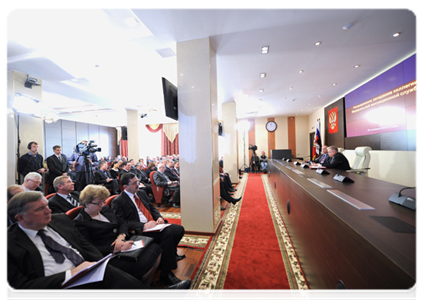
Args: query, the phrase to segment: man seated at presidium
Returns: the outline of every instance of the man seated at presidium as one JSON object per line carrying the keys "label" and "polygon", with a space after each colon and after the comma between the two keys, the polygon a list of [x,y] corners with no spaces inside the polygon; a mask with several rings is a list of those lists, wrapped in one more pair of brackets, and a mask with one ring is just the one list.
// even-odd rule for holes
{"label": "man seated at presidium", "polygon": [[59,176],[54,180],[53,184],[56,191],[56,195],[55,195],[49,199],[49,206],[53,214],[60,213],[65,213],[70,210],[78,206],[80,206],[79,201],[79,192],[74,191],[74,184],[72,180],[69,176]]}
{"label": "man seated at presidium", "polygon": [[328,153],[328,147],[325,145],[322,146],[322,151],[321,155],[320,155],[315,159],[310,161],[306,161],[304,162],[315,163],[329,163],[331,159],[331,158]]}
{"label": "man seated at presidium", "polygon": [[334,169],[345,170],[349,170],[351,169],[349,163],[347,159],[343,154],[338,152],[338,148],[335,146],[331,146],[327,148],[327,149],[329,157],[330,157],[329,162],[325,162],[317,164],[316,163],[312,163],[312,165],[320,165],[329,169],[331,168]]}
{"label": "man seated at presidium", "polygon": [[[52,215],[47,201],[41,192],[31,192],[19,192],[9,202],[7,208],[9,218],[15,219],[16,223],[8,227],[8,240],[7,244],[8,250],[8,281],[11,287],[17,289],[59,289],[64,282],[80,271],[101,259],[103,255],[78,232],[69,217],[64,214]],[[128,274],[108,264],[105,270],[103,281],[84,284],[76,287],[82,289],[141,289],[150,287]]]}
{"label": "man seated at presidium", "polygon": [[[150,229],[159,224],[163,224],[167,223],[156,208],[151,203],[144,190],[139,190],[139,182],[136,176],[132,173],[122,175],[121,182],[124,189],[122,193],[112,201],[112,208],[118,218],[128,221],[132,221],[141,222],[142,230]],[[160,265],[161,271],[160,279],[168,284],[176,284],[181,281],[170,271],[177,268],[177,259],[182,258],[177,255],[177,247],[185,232],[184,228],[180,225],[172,224],[162,231],[156,232],[144,232],[143,235],[154,238],[154,242],[159,244],[163,252]]]}
{"label": "man seated at presidium", "polygon": [[[127,239],[130,230],[135,230],[137,234],[142,234],[142,227],[139,222],[133,222],[125,221],[117,217],[109,206],[105,205],[105,201],[110,195],[109,191],[104,186],[96,185],[87,185],[81,192],[80,197],[80,201],[83,208],[78,215],[73,221],[79,232],[105,256],[109,254],[131,249],[134,242]],[[110,264],[128,273],[148,285],[150,285],[152,281],[154,273],[160,263],[161,249],[157,244],[151,242],[136,259],[129,259],[117,256],[110,260]]]}

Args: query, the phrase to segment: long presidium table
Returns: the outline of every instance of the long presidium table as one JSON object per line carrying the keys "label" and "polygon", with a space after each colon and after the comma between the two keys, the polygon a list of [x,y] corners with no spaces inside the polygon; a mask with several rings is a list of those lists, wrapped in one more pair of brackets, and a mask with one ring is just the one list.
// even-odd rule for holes
{"label": "long presidium table", "polygon": [[[269,160],[268,171],[269,181],[280,211],[296,251],[309,287],[317,289],[334,289],[339,286],[349,289],[409,289],[416,283],[416,215],[414,211],[390,202],[389,197],[395,192],[399,192],[402,186],[347,172],[332,169],[326,170],[331,174],[325,175],[316,174],[316,170],[303,168],[290,162],[275,159]],[[355,183],[343,183],[332,179],[338,173],[353,179]],[[415,197],[415,190],[404,190],[403,194]]]}

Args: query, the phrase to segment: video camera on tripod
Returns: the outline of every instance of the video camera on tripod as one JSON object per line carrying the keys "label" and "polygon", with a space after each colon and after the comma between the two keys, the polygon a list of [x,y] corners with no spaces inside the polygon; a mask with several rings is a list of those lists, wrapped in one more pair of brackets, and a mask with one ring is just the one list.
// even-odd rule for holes
{"label": "video camera on tripod", "polygon": [[250,144],[249,148],[247,149],[252,150],[252,151],[255,156],[255,151],[258,149],[256,145],[252,145]]}
{"label": "video camera on tripod", "polygon": [[79,154],[80,155],[88,156],[90,153],[101,152],[101,148],[98,148],[98,145],[94,144],[96,142],[93,140],[90,140],[87,145],[83,142],[81,142],[75,146],[75,152]]}

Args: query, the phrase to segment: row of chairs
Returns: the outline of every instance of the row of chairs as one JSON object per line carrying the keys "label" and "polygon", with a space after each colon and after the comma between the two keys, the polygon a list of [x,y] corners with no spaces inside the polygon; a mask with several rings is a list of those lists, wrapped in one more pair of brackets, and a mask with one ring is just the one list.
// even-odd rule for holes
{"label": "row of chairs", "polygon": [[[66,216],[67,214],[69,218],[73,220],[79,213],[82,209],[82,206],[78,206],[66,212]],[[112,195],[106,199],[105,205],[111,207],[111,204],[114,198],[115,198],[119,195]]]}

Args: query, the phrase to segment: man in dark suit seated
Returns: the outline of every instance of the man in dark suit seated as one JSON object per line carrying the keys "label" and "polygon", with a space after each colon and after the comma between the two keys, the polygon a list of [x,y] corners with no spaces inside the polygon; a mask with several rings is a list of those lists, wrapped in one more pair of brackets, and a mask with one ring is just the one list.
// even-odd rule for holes
{"label": "man in dark suit seated", "polygon": [[325,144],[323,147],[322,145],[322,151],[321,155],[320,155],[315,159],[308,162],[311,163],[321,163],[319,164],[325,163],[329,163],[331,159],[331,158],[328,153],[328,148]]}
{"label": "man in dark suit seated", "polygon": [[46,159],[46,161],[48,168],[48,179],[47,183],[49,183],[48,195],[49,194],[54,193],[54,189],[53,184],[55,178],[59,176],[66,175],[68,171],[69,167],[68,161],[66,155],[62,154],[62,150],[61,146],[57,145],[56,144],[53,148],[53,150],[54,154],[50,156]]}
{"label": "man in dark suit seated", "polygon": [[55,195],[49,199],[49,206],[53,214],[60,213],[64,213],[71,209],[76,208],[74,207],[80,206],[79,201],[79,192],[74,191],[74,184],[69,176],[59,176],[54,180],[53,184],[56,191],[56,195]]}
{"label": "man in dark suit seated", "polygon": [[31,172],[27,174],[24,179],[24,184],[23,182],[22,186],[26,191],[42,191],[40,185],[42,182],[42,177],[39,173],[35,172]]}
{"label": "man in dark suit seated", "polygon": [[[329,169],[330,168],[342,170],[349,170],[351,169],[349,163],[347,159],[343,154],[338,152],[338,148],[335,146],[332,146],[328,147],[328,154],[331,160],[327,163],[320,163],[320,165],[325,167]],[[312,164],[315,165],[317,164]]]}
{"label": "man in dark suit seated", "polygon": [[[46,200],[41,192],[23,192],[14,196],[9,203],[7,208],[9,217],[15,219],[16,223],[8,227],[8,240],[7,244],[8,250],[8,282],[13,289],[60,289],[63,283],[80,271],[104,256],[77,231],[72,221],[64,214],[52,215]],[[80,289],[141,289],[149,287],[130,275],[107,264],[103,280],[84,284],[76,287]]]}
{"label": "man in dark suit seated", "polygon": [[174,163],[172,159],[168,159],[170,160],[167,160],[164,173],[171,181],[180,181],[180,178],[178,174],[174,170]]}
{"label": "man in dark suit seated", "polygon": [[173,207],[179,208],[180,206],[180,191],[179,182],[177,181],[173,181],[168,178],[164,172],[165,172],[165,166],[162,162],[158,166],[158,171],[155,172],[153,176],[153,180],[157,186],[164,186],[164,194],[168,197],[172,191],[173,193],[172,199],[168,202],[173,203]]}
{"label": "man in dark suit seated", "polygon": [[114,180],[107,169],[107,162],[105,161],[101,161],[99,165],[99,170],[97,170],[94,174],[94,180],[95,184],[101,184],[105,186],[106,188],[111,190],[111,195],[115,195],[119,194],[120,190],[119,189],[119,184],[116,178]]}
{"label": "man in dark suit seated", "polygon": [[[163,224],[168,223],[163,218],[159,212],[151,203],[145,192],[139,189],[139,182],[137,178],[134,174],[130,173],[122,176],[121,180],[124,190],[121,194],[112,201],[112,208],[118,218],[128,221],[134,221],[141,222],[143,230],[150,229],[159,224]],[[175,284],[181,281],[170,271],[177,268],[177,259],[182,258],[177,255],[177,247],[185,232],[184,228],[179,225],[173,224],[162,231],[152,232],[145,232],[142,234],[154,238],[155,242],[159,244],[162,250],[161,267],[161,272],[160,279],[168,284]]]}

